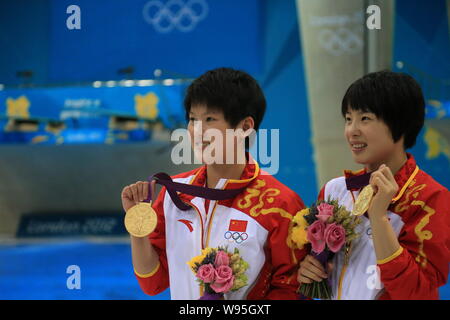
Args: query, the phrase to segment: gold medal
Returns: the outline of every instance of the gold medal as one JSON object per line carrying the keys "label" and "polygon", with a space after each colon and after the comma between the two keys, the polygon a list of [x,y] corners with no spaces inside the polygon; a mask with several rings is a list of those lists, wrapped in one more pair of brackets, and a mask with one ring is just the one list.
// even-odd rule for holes
{"label": "gold medal", "polygon": [[126,214],[124,221],[126,229],[132,236],[139,237],[144,237],[148,235],[153,232],[156,227],[157,221],[157,215],[153,208],[152,209],[151,203],[141,202],[129,209]]}
{"label": "gold medal", "polygon": [[357,198],[353,207],[352,214],[352,215],[359,216],[364,214],[369,208],[374,192],[374,191],[371,185],[368,185],[362,189]]}

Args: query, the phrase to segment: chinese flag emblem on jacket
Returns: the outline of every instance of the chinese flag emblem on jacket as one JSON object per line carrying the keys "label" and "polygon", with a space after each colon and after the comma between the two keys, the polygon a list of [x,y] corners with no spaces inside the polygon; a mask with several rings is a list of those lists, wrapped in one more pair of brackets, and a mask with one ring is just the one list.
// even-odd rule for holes
{"label": "chinese flag emblem on jacket", "polygon": [[230,220],[229,229],[229,231],[244,232],[246,232],[247,225],[248,221],[242,220]]}

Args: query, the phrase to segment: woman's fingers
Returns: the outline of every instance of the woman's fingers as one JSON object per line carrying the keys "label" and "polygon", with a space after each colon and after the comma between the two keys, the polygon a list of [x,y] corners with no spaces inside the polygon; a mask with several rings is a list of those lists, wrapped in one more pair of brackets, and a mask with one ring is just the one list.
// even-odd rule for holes
{"label": "woman's fingers", "polygon": [[372,173],[370,177],[369,183],[372,187],[374,191],[374,193],[375,195],[378,191],[378,186],[376,182],[375,181],[376,175],[376,171]]}
{"label": "woman's fingers", "polygon": [[378,175],[374,177],[373,182],[377,188],[377,190],[382,190],[386,189],[386,186],[383,180],[382,180]]}
{"label": "woman's fingers", "polygon": [[313,282],[314,281],[304,276],[299,273],[298,272],[297,281],[301,284],[309,284]]}
{"label": "woman's fingers", "polygon": [[133,196],[133,201],[136,203],[140,202],[139,201],[138,187],[137,184],[133,184],[129,186],[131,187],[130,188]]}
{"label": "woman's fingers", "polygon": [[313,281],[317,281],[319,282],[328,277],[324,269],[320,262],[316,259],[309,255],[300,263],[300,268],[298,272],[297,280],[301,283],[310,283]]}
{"label": "woman's fingers", "polygon": [[388,167],[384,165],[380,170],[387,179],[392,182],[395,182],[395,178],[392,172],[389,167]]}
{"label": "woman's fingers", "polygon": [[143,201],[148,199],[149,185],[149,183],[148,182],[144,182],[143,185]]}
{"label": "woman's fingers", "polygon": [[304,259],[308,262],[317,269],[318,269],[324,272],[324,268],[322,264],[317,259],[310,255],[309,255]]}
{"label": "woman's fingers", "polygon": [[135,184],[137,185],[138,197],[138,201],[141,202],[144,200],[144,192],[143,194],[144,183],[141,181],[139,181]]}
{"label": "woman's fingers", "polygon": [[323,278],[316,273],[316,272],[312,270],[314,269],[302,268],[300,274],[303,276],[312,280],[317,281],[319,282],[323,280],[325,278]]}
{"label": "woman's fingers", "polygon": [[379,191],[377,190],[381,190],[385,191],[388,187],[388,183],[389,184],[387,180],[381,172],[377,171],[372,174],[372,180],[371,185],[376,189],[376,193]]}
{"label": "woman's fingers", "polygon": [[122,198],[130,200],[133,200],[133,196],[130,186],[126,186],[122,191]]}
{"label": "woman's fingers", "polygon": [[376,186],[376,188],[382,188],[384,191],[389,192],[394,192],[398,191],[398,186],[396,182],[395,178],[392,172],[389,167],[388,168],[385,164],[381,164],[383,165],[380,165],[379,169],[372,173],[371,177],[369,182],[373,187]]}
{"label": "woman's fingers", "polygon": [[377,187],[383,191],[386,195],[393,196],[397,193],[398,189],[398,186],[394,179],[394,181],[389,180],[384,174],[380,172],[374,178],[374,182],[377,186]]}
{"label": "woman's fingers", "polygon": [[384,167],[381,171],[383,176],[386,180],[388,184],[389,188],[389,192],[393,193],[397,193],[399,188],[394,176],[392,172],[389,167]]}
{"label": "woman's fingers", "polygon": [[[149,182],[145,181],[138,181],[135,183],[127,186],[123,188],[121,195],[123,207],[125,211],[132,207],[140,202],[146,201],[149,195]],[[153,189],[156,181],[152,181]],[[155,193],[153,193],[153,198],[155,198]]]}
{"label": "woman's fingers", "polygon": [[[122,194],[122,195],[126,195],[129,199],[130,200],[135,202],[136,203],[145,201],[148,198],[150,190],[150,183],[145,181],[139,181],[135,183],[128,186],[123,189]],[[156,197],[155,191],[154,193],[156,181],[152,181],[152,201],[154,201]]]}
{"label": "woman's fingers", "polygon": [[151,182],[151,186],[152,202],[154,202],[156,198],[156,180],[154,180]]}

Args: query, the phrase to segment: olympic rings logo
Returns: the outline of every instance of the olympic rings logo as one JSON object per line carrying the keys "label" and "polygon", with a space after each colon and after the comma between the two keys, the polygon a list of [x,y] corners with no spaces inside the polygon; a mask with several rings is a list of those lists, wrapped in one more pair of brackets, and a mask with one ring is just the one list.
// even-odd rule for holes
{"label": "olympic rings logo", "polygon": [[233,241],[234,241],[238,244],[239,244],[248,239],[248,234],[244,232],[240,233],[241,232],[234,232],[228,231],[224,233],[224,238],[232,242]]}
{"label": "olympic rings logo", "polygon": [[350,29],[341,27],[334,30],[328,29],[324,29],[319,32],[318,39],[319,45],[327,51],[335,56],[339,56],[345,53],[356,54],[360,52],[363,46],[363,42],[361,38],[357,33],[351,31]]}
{"label": "olympic rings logo", "polygon": [[186,2],[182,0],[171,0],[164,4],[162,1],[156,0],[151,0],[144,5],[143,14],[145,21],[153,26],[158,33],[170,33],[174,28],[182,32],[189,32],[193,30],[199,22],[207,17],[209,10],[206,0],[189,0]]}

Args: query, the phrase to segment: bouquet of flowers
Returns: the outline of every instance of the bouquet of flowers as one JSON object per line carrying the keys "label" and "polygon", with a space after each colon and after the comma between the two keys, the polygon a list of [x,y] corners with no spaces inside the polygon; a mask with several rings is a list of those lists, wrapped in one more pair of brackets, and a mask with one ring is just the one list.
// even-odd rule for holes
{"label": "bouquet of flowers", "polygon": [[[359,235],[355,230],[356,226],[361,222],[360,218],[351,214],[344,206],[340,206],[336,200],[330,200],[326,201],[319,201],[311,206],[298,212],[294,217],[292,221],[290,236],[290,240],[294,248],[303,249],[306,244],[311,243],[311,255],[321,262],[326,271],[328,261],[331,257],[330,253],[336,253],[345,247],[348,249],[352,240],[356,239]],[[301,284],[299,288],[299,292],[307,297],[319,299],[331,299],[331,289],[328,281],[322,281],[309,284]]]}
{"label": "bouquet of flowers", "polygon": [[248,278],[245,272],[250,265],[242,259],[237,248],[235,248],[233,253],[228,252],[226,248],[221,247],[215,248],[208,247],[202,250],[202,254],[193,258],[187,263],[195,275],[197,280],[204,289],[204,294],[199,300],[218,300],[223,299],[224,294],[232,291],[236,291],[247,285]]}

